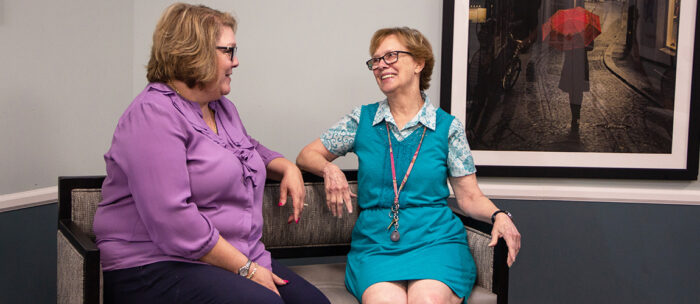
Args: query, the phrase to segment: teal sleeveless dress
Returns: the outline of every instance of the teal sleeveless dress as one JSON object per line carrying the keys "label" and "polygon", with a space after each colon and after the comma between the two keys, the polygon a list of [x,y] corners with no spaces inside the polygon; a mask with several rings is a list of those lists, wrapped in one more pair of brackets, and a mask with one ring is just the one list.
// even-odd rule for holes
{"label": "teal sleeveless dress", "polygon": [[[436,115],[436,130],[427,129],[421,148],[409,177],[400,195],[399,227],[400,239],[397,243],[390,240],[390,234],[394,229],[386,230],[391,221],[390,210],[394,197],[388,139],[385,122],[371,126],[379,104],[363,105],[355,140],[355,152],[359,158],[358,179],[358,204],[361,211],[352,233],[351,249],[347,257],[345,284],[348,290],[360,301],[365,290],[374,283],[387,281],[433,279],[446,283],[458,297],[468,298],[476,277],[475,265],[469,250],[466,233],[461,221],[453,214],[446,201],[449,195],[447,184],[448,131],[454,117],[438,108]],[[400,143],[391,133],[397,180],[400,184],[421,138],[422,128],[418,128]]]}

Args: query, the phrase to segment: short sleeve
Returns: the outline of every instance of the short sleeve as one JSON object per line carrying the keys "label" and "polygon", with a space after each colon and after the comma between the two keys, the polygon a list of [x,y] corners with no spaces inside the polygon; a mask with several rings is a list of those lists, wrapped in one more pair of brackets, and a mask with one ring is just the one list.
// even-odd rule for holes
{"label": "short sleeve", "polygon": [[450,176],[457,177],[474,174],[476,170],[470,148],[464,130],[463,124],[456,117],[450,126],[448,138],[448,167]]}
{"label": "short sleeve", "polygon": [[358,105],[351,113],[344,116],[335,124],[321,135],[320,140],[326,149],[335,155],[340,156],[344,156],[345,154],[354,150],[354,140],[358,129],[360,116],[362,107]]}

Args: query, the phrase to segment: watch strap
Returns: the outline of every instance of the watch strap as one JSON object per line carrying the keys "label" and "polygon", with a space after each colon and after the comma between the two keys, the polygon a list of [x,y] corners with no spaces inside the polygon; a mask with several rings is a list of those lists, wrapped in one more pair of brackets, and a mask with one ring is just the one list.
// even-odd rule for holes
{"label": "watch strap", "polygon": [[499,209],[492,214],[491,219],[492,224],[495,223],[495,216],[500,213],[504,213],[505,214],[510,218],[512,219],[512,214],[509,212],[505,210],[501,210]]}
{"label": "watch strap", "polygon": [[249,259],[238,271],[238,274],[244,277],[247,277],[249,273],[250,267],[252,263],[252,260]]}

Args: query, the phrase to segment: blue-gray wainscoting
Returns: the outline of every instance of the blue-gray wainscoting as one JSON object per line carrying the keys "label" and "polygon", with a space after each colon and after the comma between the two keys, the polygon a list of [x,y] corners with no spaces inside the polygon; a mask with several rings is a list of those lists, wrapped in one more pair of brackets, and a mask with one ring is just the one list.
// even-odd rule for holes
{"label": "blue-gray wainscoting", "polygon": [[[523,247],[516,263],[511,270],[509,296],[510,303],[700,303],[700,206],[552,201],[495,200],[499,206],[512,212],[523,237]],[[57,205],[52,204],[0,213],[0,303],[55,303],[56,291],[56,227]]]}

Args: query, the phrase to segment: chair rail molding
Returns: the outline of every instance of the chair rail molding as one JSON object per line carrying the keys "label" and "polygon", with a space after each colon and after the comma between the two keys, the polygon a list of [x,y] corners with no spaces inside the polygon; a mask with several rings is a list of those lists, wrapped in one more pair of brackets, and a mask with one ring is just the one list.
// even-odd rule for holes
{"label": "chair rail molding", "polygon": [[[490,178],[488,180],[478,182],[485,195],[493,199],[534,200],[554,200],[623,203],[677,204],[682,205],[700,205],[700,189],[678,189],[677,187],[657,188],[641,186],[637,187],[632,187],[593,185],[560,185],[548,183],[520,183],[509,181],[501,181]],[[57,199],[57,186],[53,186],[21,192],[0,195],[0,213],[20,209],[55,203]]]}
{"label": "chair rail molding", "polygon": [[19,209],[45,205],[57,202],[58,192],[57,186],[53,186],[51,187],[41,188],[22,192],[0,195],[0,213]]}
{"label": "chair rail molding", "polygon": [[539,200],[579,201],[588,202],[633,203],[690,205],[700,205],[700,189],[684,189],[680,187],[651,187],[646,184],[632,187],[628,186],[610,185],[568,184],[564,185],[549,183],[517,183],[492,180],[478,183],[485,195],[492,199]]}

